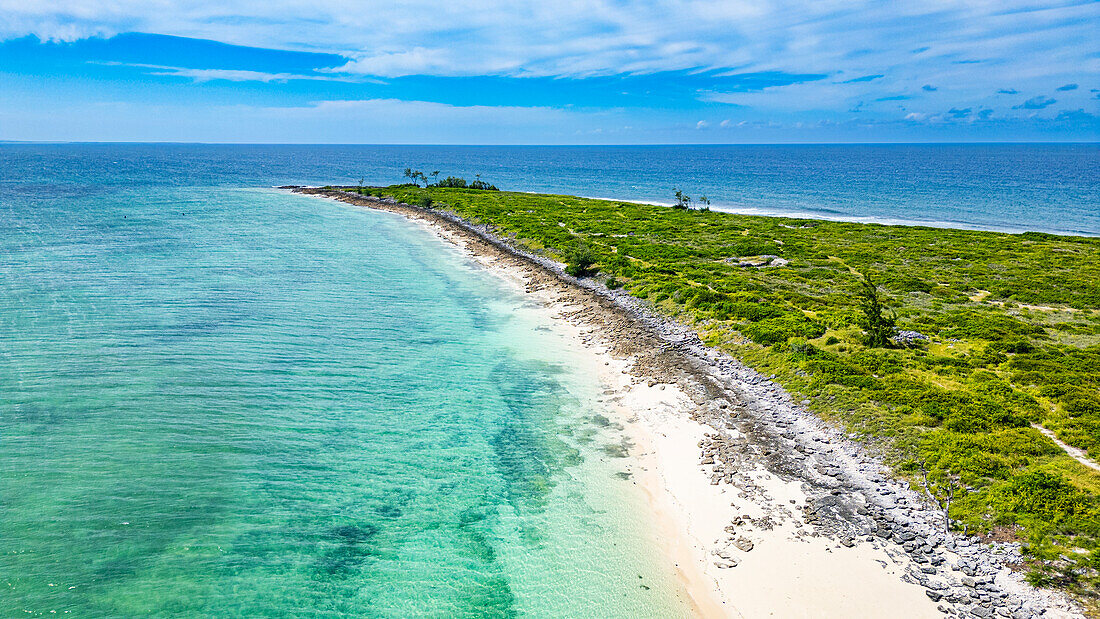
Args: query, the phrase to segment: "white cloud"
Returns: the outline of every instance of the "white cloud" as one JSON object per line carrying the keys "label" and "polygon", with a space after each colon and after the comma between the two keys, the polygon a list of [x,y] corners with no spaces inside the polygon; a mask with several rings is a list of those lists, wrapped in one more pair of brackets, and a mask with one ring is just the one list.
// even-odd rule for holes
{"label": "white cloud", "polygon": [[[1094,26],[1100,17],[1100,4],[1040,5],[1027,0],[979,1],[945,0],[921,3],[884,3],[877,0],[834,0],[810,3],[793,0],[646,0],[624,3],[613,0],[562,0],[557,2],[488,0],[442,3],[432,0],[400,2],[331,0],[127,0],[0,0],[0,36],[17,36],[28,33],[59,40],[134,31],[214,39],[230,43],[286,49],[332,51],[353,59],[345,69],[383,76],[420,73],[439,74],[588,75],[711,67],[802,72],[845,71],[845,75],[921,71],[928,59],[942,67],[948,57],[988,59],[998,75],[1027,74],[1059,62],[1095,58]],[[932,48],[918,59],[909,51],[927,45]],[[988,65],[967,74],[989,73]]]}
{"label": "white cloud", "polygon": [[416,74],[454,74],[457,64],[446,49],[430,49],[418,46],[408,50],[357,55],[358,57],[345,65],[331,70],[335,72],[354,73],[385,76]]}
{"label": "white cloud", "polygon": [[219,80],[239,82],[254,81],[267,83],[278,82],[286,82],[292,80],[353,81],[348,77],[325,75],[310,75],[291,73],[274,73],[245,70],[213,69],[197,69],[156,65],[119,63],[103,63],[108,65],[127,66],[149,69],[151,75],[182,77],[189,78],[198,83]]}
{"label": "white cloud", "polygon": [[[1007,107],[995,92],[1008,86],[1034,97],[1066,83],[1096,83],[1100,78],[1100,56],[1095,39],[1095,24],[1100,22],[1100,3],[1039,3],[1032,0],[933,0],[922,3],[886,3],[876,0],[637,0],[625,3],[618,0],[469,0],[446,3],[430,0],[400,2],[333,0],[85,0],[0,0],[0,38],[32,34],[60,41],[132,31],[202,38],[258,47],[339,53],[349,59],[346,65],[326,72],[326,77],[218,69],[156,67],[161,73],[205,80],[279,82],[297,79],[341,79],[345,76],[486,75],[570,77],[679,70],[713,70],[728,74],[769,71],[827,74],[830,78],[750,92],[697,92],[702,100],[743,106],[748,120],[759,121],[764,113],[786,121],[797,114],[836,119],[862,101],[861,115],[894,118],[913,113],[928,121],[952,107]],[[1084,88],[1057,98],[1069,108],[1092,106]],[[885,76],[872,82],[834,83],[876,73]],[[875,101],[885,95],[913,95],[912,100]],[[921,91],[923,84],[936,84],[936,92]]]}

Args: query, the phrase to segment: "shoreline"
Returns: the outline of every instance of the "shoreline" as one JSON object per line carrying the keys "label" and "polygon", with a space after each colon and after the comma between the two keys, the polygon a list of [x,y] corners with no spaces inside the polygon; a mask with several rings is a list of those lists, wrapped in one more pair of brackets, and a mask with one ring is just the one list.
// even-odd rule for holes
{"label": "shoreline", "polygon": [[[982,544],[976,539],[944,533],[943,515],[917,492],[894,480],[880,462],[796,403],[781,388],[729,356],[706,347],[690,329],[655,314],[630,295],[563,274],[559,264],[523,251],[485,229],[447,213],[331,190],[286,187],[298,193],[328,197],[354,205],[389,211],[426,224],[490,269],[518,279],[529,293],[537,292],[567,322],[588,329],[576,335],[587,347],[629,366],[629,386],[619,392],[633,435],[647,436],[631,454],[636,467],[646,469],[653,510],[673,539],[669,544],[670,558],[681,566],[684,582],[701,615],[757,617],[782,609],[785,616],[883,616],[906,607],[909,616],[991,616],[1002,609],[1010,616],[1077,616],[1075,606],[1058,593],[1031,589],[1008,566],[1021,561],[1018,544]],[[656,401],[672,400],[656,407],[653,391],[665,392]]]}
{"label": "shoreline", "polygon": [[[798,210],[768,209],[756,207],[714,203],[709,206],[712,211],[751,217],[795,219],[826,222],[941,229],[1015,235],[1031,233],[1050,235],[1069,238],[1100,238],[1100,232],[1076,231],[1045,229],[1002,227],[973,223],[938,220],[915,220],[911,219],[853,215],[807,210]],[[584,194],[575,196],[581,198],[630,204],[671,207],[675,203],[657,200],[629,199]],[[536,195],[542,192],[528,191],[514,192]]]}

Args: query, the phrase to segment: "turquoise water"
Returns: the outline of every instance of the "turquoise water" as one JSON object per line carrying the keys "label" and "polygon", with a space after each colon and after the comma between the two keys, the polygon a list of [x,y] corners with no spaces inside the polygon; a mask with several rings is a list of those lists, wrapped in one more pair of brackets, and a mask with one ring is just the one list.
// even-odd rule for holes
{"label": "turquoise water", "polygon": [[177,184],[166,189],[90,183],[78,191],[47,181],[7,193],[0,206],[0,617],[66,613],[78,616],[513,616],[674,617],[689,613],[685,595],[661,552],[641,494],[606,447],[623,440],[615,424],[607,424],[590,362],[548,329],[525,299],[426,231],[396,216],[271,190]]}

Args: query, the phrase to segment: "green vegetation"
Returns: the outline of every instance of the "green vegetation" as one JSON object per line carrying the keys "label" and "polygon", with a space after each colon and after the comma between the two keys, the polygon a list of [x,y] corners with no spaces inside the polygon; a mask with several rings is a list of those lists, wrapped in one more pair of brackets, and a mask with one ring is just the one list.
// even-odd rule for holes
{"label": "green vegetation", "polygon": [[[1043,424],[1065,441],[1100,459],[1100,240],[1031,233],[1015,235],[969,231],[746,216],[560,196],[406,185],[368,191],[416,205],[423,197],[472,221],[489,225],[533,251],[555,257],[586,273],[599,272],[659,310],[692,325],[706,342],[731,353],[810,401],[811,407],[881,453],[918,487],[923,486],[947,508],[956,528],[974,532],[1012,533],[1028,544],[1032,580],[1088,593],[1100,586],[1100,476],[1071,458],[1030,424]],[[902,348],[890,340],[895,325],[929,336]]]}
{"label": "green vegetation", "polygon": [[565,272],[575,277],[586,277],[594,275],[599,271],[594,266],[598,259],[598,255],[591,247],[583,243],[577,245],[563,254],[566,263]]}
{"label": "green vegetation", "polygon": [[676,188],[675,193],[676,202],[672,208],[679,210],[688,210],[691,208],[692,198],[684,193],[680,190]]}
{"label": "green vegetation", "polygon": [[896,331],[897,313],[891,312],[889,316],[885,315],[878,287],[873,281],[869,273],[864,271],[860,285],[860,307],[863,313],[860,323],[866,334],[865,343],[870,347],[888,347]]}
{"label": "green vegetation", "polygon": [[[449,176],[442,180],[435,183],[430,182],[429,177],[433,179],[439,177],[440,171],[436,170],[426,174],[421,171],[408,168],[404,168],[403,176],[410,179],[410,186],[419,187],[422,181],[425,188],[456,188],[460,189],[467,188],[476,190],[499,191],[496,186],[481,180],[479,174],[476,180],[468,184],[464,178]],[[361,194],[365,192],[360,179],[360,185],[353,189]]]}

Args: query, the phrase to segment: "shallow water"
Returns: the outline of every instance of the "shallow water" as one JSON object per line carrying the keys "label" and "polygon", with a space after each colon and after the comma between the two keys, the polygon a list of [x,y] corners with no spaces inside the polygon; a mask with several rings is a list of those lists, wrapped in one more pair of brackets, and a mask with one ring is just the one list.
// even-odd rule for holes
{"label": "shallow water", "polygon": [[623,437],[595,416],[604,410],[589,363],[545,324],[541,311],[422,228],[392,215],[265,189],[189,186],[137,189],[102,182],[90,193],[51,186],[47,179],[21,196],[9,192],[0,204],[0,343],[0,617],[72,612],[76,616],[202,615],[333,616],[680,616],[688,613],[684,592],[658,548],[642,495],[604,448]]}

